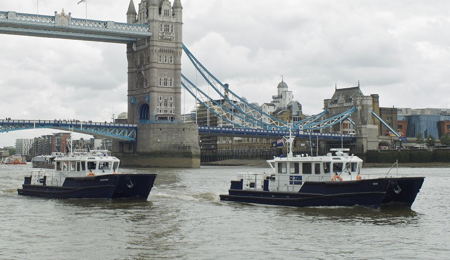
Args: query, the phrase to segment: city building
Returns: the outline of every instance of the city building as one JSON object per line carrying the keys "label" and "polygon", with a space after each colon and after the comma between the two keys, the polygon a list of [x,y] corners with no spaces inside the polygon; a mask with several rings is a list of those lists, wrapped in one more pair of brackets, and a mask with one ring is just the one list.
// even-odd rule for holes
{"label": "city building", "polygon": [[71,136],[71,134],[69,133],[56,133],[55,135],[54,133],[51,139],[51,152],[58,152],[67,153],[70,149],[69,144]]}
{"label": "city building", "polygon": [[187,114],[183,114],[181,117],[181,120],[185,123],[196,123],[197,114],[196,110],[194,110]]}
{"label": "city building", "polygon": [[[390,126],[400,134],[400,130],[398,122],[398,109],[394,107],[379,107],[380,111],[379,116]],[[379,134],[381,136],[394,136],[394,135],[385,125],[381,124],[380,123]],[[397,129],[395,128],[397,125]]]}
{"label": "city building", "polygon": [[30,150],[30,155],[33,157],[41,155],[50,155],[52,150],[52,135],[47,135],[35,138],[34,137],[34,141]]}
{"label": "city building", "polygon": [[[302,106],[299,102],[294,100],[293,92],[289,90],[287,83],[282,80],[277,87],[277,95],[272,96],[272,101],[269,103],[265,103],[261,106],[261,110],[268,114],[286,122],[296,122],[300,121],[303,117]],[[266,117],[262,120],[267,123],[271,121]]]}
{"label": "city building", "polygon": [[450,120],[444,120],[446,121],[441,121],[437,124],[439,124],[439,135],[440,137],[450,135]]}
{"label": "city building", "polygon": [[17,139],[16,142],[16,154],[18,155],[22,155],[26,156],[30,154],[30,150],[34,141],[33,139]]}
{"label": "city building", "polygon": [[5,148],[1,148],[3,149],[0,149],[0,161],[1,163],[3,159],[10,156],[9,149]]}
{"label": "city building", "polygon": [[406,137],[417,137],[424,138],[431,137],[435,139],[438,139],[445,135],[450,133],[450,109],[430,108],[420,109],[402,108],[398,108],[398,128],[401,128]]}
{"label": "city building", "polygon": [[[358,86],[354,87],[338,89],[336,86],[333,96],[329,99],[324,99],[324,107],[328,112],[327,118],[350,110],[352,107],[357,109],[351,116],[349,120],[345,120],[341,124],[337,124],[330,129],[324,129],[323,131],[347,134],[350,133],[356,133],[360,136],[356,148],[358,152],[365,152],[369,150],[378,150],[380,142],[386,143],[390,143],[391,147],[395,148],[398,142],[393,133],[379,120],[371,113],[374,112],[388,125],[396,132],[398,125],[398,114],[396,108],[380,107],[378,94],[364,95],[362,91],[359,82]],[[405,126],[402,121],[403,128]]]}

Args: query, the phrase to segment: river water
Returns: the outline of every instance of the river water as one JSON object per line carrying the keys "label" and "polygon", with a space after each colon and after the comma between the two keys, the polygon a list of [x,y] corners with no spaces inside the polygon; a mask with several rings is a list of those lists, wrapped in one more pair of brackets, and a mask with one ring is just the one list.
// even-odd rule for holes
{"label": "river water", "polygon": [[[357,207],[343,208],[291,208],[220,202],[219,195],[227,192],[230,180],[240,173],[265,171],[265,169],[234,167],[203,167],[199,169],[171,169],[123,170],[129,172],[144,172],[159,173],[158,178],[147,202],[132,202],[100,200],[53,200],[17,196],[16,189],[21,185],[24,175],[30,172],[29,166],[0,166],[0,259],[202,259],[450,259],[450,168],[400,168],[399,175],[426,176],[425,182],[411,210],[376,210]],[[366,173],[373,174],[385,173],[388,169],[365,169]]]}

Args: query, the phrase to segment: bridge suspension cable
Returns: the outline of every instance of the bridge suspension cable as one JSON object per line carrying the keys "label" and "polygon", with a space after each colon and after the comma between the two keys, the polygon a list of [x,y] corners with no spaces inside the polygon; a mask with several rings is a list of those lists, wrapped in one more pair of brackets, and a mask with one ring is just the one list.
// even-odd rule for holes
{"label": "bridge suspension cable", "polygon": [[[196,69],[213,89],[217,93],[227,102],[232,106],[242,113],[248,115],[249,119],[250,119],[256,122],[262,122],[265,120],[269,121],[266,125],[277,128],[289,128],[289,123],[279,119],[263,111],[243,98],[238,95],[229,88],[228,84],[224,84],[205,67],[190,51],[183,43],[183,49],[189,59]],[[228,96],[230,93],[233,98],[235,98],[241,102],[233,103]],[[224,92],[222,94],[221,88]]]}
{"label": "bridge suspension cable", "polygon": [[[228,84],[224,84],[205,67],[192,53],[183,43],[182,48],[196,70],[220,97],[224,100],[223,105],[207,95],[198,87],[189,80],[186,76],[182,75],[183,87],[188,90],[190,94],[209,109],[218,109],[214,113],[218,115],[227,122],[233,122],[236,126],[235,117],[242,119],[242,123],[238,124],[253,128],[276,129],[285,130],[292,127],[296,130],[303,131],[307,131],[318,130],[334,126],[348,118],[357,110],[354,107],[342,113],[326,119],[320,120],[329,112],[326,110],[316,115],[311,116],[293,124],[281,120],[265,112],[238,95],[229,88]],[[195,89],[208,99],[209,104],[196,96],[193,92],[188,89],[191,87]],[[236,102],[229,98],[230,95],[240,102]],[[239,112],[233,114],[233,108]],[[228,104],[231,109],[225,105]]]}
{"label": "bridge suspension cable", "polygon": [[[182,87],[186,89],[196,100],[207,108],[211,112],[217,115],[218,117],[234,126],[241,127],[241,128],[246,126],[236,122],[231,118],[229,118],[231,111],[227,108],[223,106],[213,99],[203,91],[199,88],[191,81],[182,74],[182,79],[181,83]],[[193,88],[202,95],[198,95],[192,91],[192,87]]]}
{"label": "bridge suspension cable", "polygon": [[338,114],[334,116],[317,122],[313,122],[306,125],[304,127],[305,130],[318,130],[326,128],[331,127],[342,122],[350,117],[357,110],[356,107],[352,107],[352,108],[340,114]]}

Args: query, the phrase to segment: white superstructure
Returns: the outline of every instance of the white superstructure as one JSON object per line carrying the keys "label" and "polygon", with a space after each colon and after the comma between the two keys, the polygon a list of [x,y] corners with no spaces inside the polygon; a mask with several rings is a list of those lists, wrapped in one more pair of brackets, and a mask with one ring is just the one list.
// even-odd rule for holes
{"label": "white superstructure", "polygon": [[298,192],[305,182],[318,182],[360,180],[360,172],[364,161],[357,156],[348,154],[349,149],[332,149],[331,152],[324,156],[293,155],[292,150],[292,146],[294,139],[291,135],[287,140],[289,151],[287,157],[277,157],[267,161],[271,169],[271,173],[259,174],[251,174],[242,176],[244,190],[264,190],[264,181],[268,187],[268,191],[279,192]]}
{"label": "white superstructure", "polygon": [[110,155],[109,151],[103,150],[93,150],[89,152],[75,152],[65,156],[60,156],[55,159],[55,167],[54,171],[45,171],[43,170],[33,171],[32,176],[32,180],[34,180],[34,184],[42,183],[45,176],[46,178],[46,185],[57,186],[62,186],[66,177],[88,177],[115,174],[119,174],[120,159]]}

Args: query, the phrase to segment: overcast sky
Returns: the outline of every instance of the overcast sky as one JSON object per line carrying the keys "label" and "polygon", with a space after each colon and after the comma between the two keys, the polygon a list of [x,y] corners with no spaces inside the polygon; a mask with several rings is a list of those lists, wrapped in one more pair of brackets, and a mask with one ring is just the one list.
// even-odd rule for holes
{"label": "overcast sky", "polygon": [[[425,1],[421,0],[286,0],[282,1],[266,0],[181,0],[184,7],[184,42],[204,64],[224,82],[230,83],[233,90],[253,102],[270,102],[282,75],[307,114],[319,113],[323,106],[323,99],[331,97],[336,83],[340,87],[355,86],[359,80],[365,95],[379,93],[381,106],[412,107],[416,108],[431,107],[450,108],[450,0]],[[127,66],[124,45],[15,36],[0,34],[0,118],[10,117],[16,119],[66,119],[75,118],[83,120],[105,121],[127,109]],[[129,0],[88,0],[88,18],[124,22]],[[39,13],[51,15],[63,8],[74,17],[85,17],[85,5],[77,5],[78,0],[39,0]],[[33,13],[37,12],[37,0],[0,0],[0,10]],[[13,144],[16,138],[42,134],[47,132],[24,131],[19,133],[0,134],[0,146]],[[195,81],[202,84],[197,75],[191,73],[192,68],[184,59],[183,70]],[[187,111],[193,108],[190,99],[186,98],[182,108]]]}

